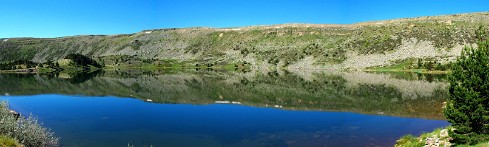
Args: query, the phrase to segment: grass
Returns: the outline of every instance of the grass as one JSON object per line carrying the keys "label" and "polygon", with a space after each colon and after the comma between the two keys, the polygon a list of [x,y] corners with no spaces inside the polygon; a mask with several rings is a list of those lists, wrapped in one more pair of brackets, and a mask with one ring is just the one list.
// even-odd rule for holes
{"label": "grass", "polygon": [[[426,143],[427,145],[427,138],[435,138],[439,139],[439,145],[441,146],[445,146],[445,143],[449,141],[449,136],[444,136],[444,134],[442,134],[442,131],[444,131],[452,129],[452,128],[450,125],[449,127],[443,128],[438,128],[431,132],[421,134],[419,137],[414,136],[410,134],[403,136],[398,140],[397,139],[395,147],[421,147],[425,146]],[[433,143],[435,142],[430,142]]]}
{"label": "grass", "polygon": [[48,73],[56,71],[54,70],[56,69],[49,68],[39,67],[37,71],[39,72],[37,73]]}
{"label": "grass", "polygon": [[0,135],[0,146],[5,147],[21,147],[24,145],[22,145],[15,139],[4,135]]}
{"label": "grass", "polygon": [[447,74],[451,72],[451,71],[446,70],[446,71],[439,70],[435,70],[417,69],[405,69],[387,68],[374,68],[372,69],[366,69],[363,71],[372,72],[410,72],[414,73],[429,74]]}
{"label": "grass", "polygon": [[474,145],[459,145],[456,147],[489,147],[489,141],[481,143]]}
{"label": "grass", "polygon": [[234,64],[227,64],[222,66],[221,65],[222,69],[223,69],[231,71],[235,69],[236,69],[236,65]]}
{"label": "grass", "polygon": [[414,59],[404,59],[406,60],[395,61],[394,64],[387,66],[383,66],[373,67],[365,69],[365,71],[378,72],[409,72],[418,73],[437,74],[446,74],[450,72],[449,70],[431,70],[425,69],[422,67],[416,67],[416,60]]}
{"label": "grass", "polygon": [[410,134],[408,135],[406,135],[402,137],[398,140],[397,139],[395,147],[420,147],[424,145],[425,144],[421,142],[420,143],[419,138],[418,138]]}

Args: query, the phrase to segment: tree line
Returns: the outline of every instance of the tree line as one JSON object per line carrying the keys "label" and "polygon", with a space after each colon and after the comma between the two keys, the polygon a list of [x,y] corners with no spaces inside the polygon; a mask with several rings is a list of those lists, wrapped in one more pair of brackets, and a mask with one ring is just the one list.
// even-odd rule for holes
{"label": "tree line", "polygon": [[[9,70],[24,69],[28,69],[36,67],[47,68],[60,69],[60,67],[59,63],[51,60],[47,60],[46,62],[42,63],[37,63],[33,61],[27,60],[14,60],[16,61],[0,63],[0,70]],[[92,59],[84,55],[80,54],[69,54],[63,59],[70,59],[72,62],[72,66],[82,67],[86,67],[87,69],[90,65],[91,66],[99,68],[102,68],[103,66]]]}
{"label": "tree line", "polygon": [[81,54],[69,54],[63,59],[69,59],[73,61],[74,66],[78,66],[87,67],[90,65],[95,67],[100,68],[103,66],[101,65],[94,60],[93,59]]}

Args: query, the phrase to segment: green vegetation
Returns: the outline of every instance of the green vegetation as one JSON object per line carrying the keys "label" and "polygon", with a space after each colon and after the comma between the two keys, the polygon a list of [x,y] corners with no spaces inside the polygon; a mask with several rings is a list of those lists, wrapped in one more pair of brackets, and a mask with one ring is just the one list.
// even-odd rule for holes
{"label": "green vegetation", "polygon": [[135,41],[131,42],[131,45],[130,45],[133,50],[139,50],[140,48],[143,44],[143,43],[138,40],[133,40]]}
{"label": "green vegetation", "polygon": [[424,71],[423,69],[419,68],[415,68],[413,65],[415,60],[413,59],[407,59],[405,60],[397,61],[391,65],[390,66],[380,67],[374,67],[366,69],[368,71],[394,71],[405,72],[409,71],[416,72],[420,72]]}
{"label": "green vegetation", "polygon": [[147,71],[166,69],[164,70],[173,69],[219,69],[231,71],[240,70],[246,70],[250,69],[250,64],[246,62],[226,63],[228,62],[215,62],[209,63],[205,61],[191,61],[181,62],[177,60],[168,59],[162,60],[164,59],[144,59],[134,56],[123,55],[121,56],[107,56],[98,59],[103,62],[103,64],[107,65],[105,69],[120,69],[124,70],[129,69],[134,69],[149,70]]}
{"label": "green vegetation", "polygon": [[[489,145],[489,90],[489,79],[488,75],[489,71],[489,39],[486,30],[481,26],[475,33],[478,40],[477,44],[477,48],[471,47],[466,47],[463,51],[461,56],[457,58],[456,62],[450,65],[452,71],[449,77],[450,86],[449,87],[449,98],[443,112],[445,116],[452,126],[442,130],[438,129],[431,133],[424,134],[417,138],[411,135],[404,136],[398,140],[396,146],[417,146],[430,145],[435,138],[437,142],[446,143],[449,139],[452,145],[461,146],[485,146]],[[423,65],[418,62],[418,67]]]}
{"label": "green vegetation", "polygon": [[29,69],[39,64],[37,64],[31,61],[25,60],[17,60],[15,61],[3,63],[0,63],[0,70],[8,70],[25,69]]}
{"label": "green vegetation", "polygon": [[23,60],[19,60],[12,62],[0,63],[0,72],[23,73],[37,72],[38,73],[61,72],[59,71],[78,72],[85,72],[95,70],[100,70],[103,66],[92,59],[83,55],[79,54],[69,54],[63,59],[56,61],[48,60],[44,63],[36,63],[32,61]]}
{"label": "green vegetation", "polygon": [[447,130],[451,130],[454,128],[450,127],[446,127],[448,128],[438,128],[431,132],[421,134],[419,137],[414,136],[410,134],[408,135],[403,136],[399,139],[396,142],[395,147],[413,147],[434,146],[449,146],[453,145],[448,141],[451,139],[448,135]]}
{"label": "green vegetation", "polygon": [[454,130],[450,131],[450,135],[453,139],[453,143],[458,144],[468,144],[472,145],[489,140],[489,68],[489,39],[485,34],[484,29],[480,29],[476,34],[479,41],[476,48],[472,47],[466,47],[462,53],[462,54],[452,66],[452,72],[449,79],[450,83],[449,92],[450,96],[446,107],[444,113],[449,122],[453,125]]}
{"label": "green vegetation", "polygon": [[68,59],[72,61],[72,66],[79,66],[84,67],[93,66],[99,68],[103,67],[102,66],[94,60],[81,54],[69,54],[63,59]]}
{"label": "green vegetation", "polygon": [[429,58],[424,60],[422,59],[414,59],[410,58],[412,59],[408,59],[396,61],[391,65],[387,66],[383,66],[377,67],[367,68],[366,71],[387,72],[406,72],[427,73],[439,73],[443,74],[448,73],[451,68],[452,64],[453,63],[443,63],[445,64],[440,63],[433,59],[429,59]]}
{"label": "green vegetation", "polygon": [[[449,98],[443,112],[446,118],[453,125],[441,131],[438,129],[430,133],[425,133],[419,137],[415,137],[411,135],[404,136],[398,140],[396,146],[418,146],[431,145],[434,139],[442,145],[448,141],[453,145],[464,147],[475,146],[480,147],[489,145],[489,96],[489,79],[488,75],[489,71],[489,41],[488,32],[481,26],[476,32],[477,44],[477,48],[471,47],[466,47],[463,51],[461,56],[457,58],[456,62],[450,65],[452,71],[449,77],[450,86],[449,87]],[[427,67],[433,68],[431,60]],[[418,59],[418,67],[423,66]]]}
{"label": "green vegetation", "polygon": [[483,142],[473,145],[459,145],[456,147],[488,147],[489,146],[489,142],[485,141],[487,142]]}
{"label": "green vegetation", "polygon": [[18,141],[10,137],[2,135],[0,135],[0,146],[5,147],[22,147],[22,145],[18,143]]}
{"label": "green vegetation", "polygon": [[396,143],[395,147],[421,147],[425,145],[423,142],[421,142],[419,141],[423,139],[421,139],[416,137],[410,134],[408,135],[402,136],[398,141],[397,139]]}
{"label": "green vegetation", "polygon": [[[0,130],[0,143],[3,143],[11,145],[19,145],[14,141],[16,140],[27,147],[35,147],[56,146],[58,143],[58,138],[54,137],[53,133],[48,129],[44,128],[38,123],[37,119],[32,116],[27,117],[19,117],[14,115],[11,111],[6,103],[2,102],[0,105],[0,123],[1,121]],[[11,139],[14,138],[15,140]]]}

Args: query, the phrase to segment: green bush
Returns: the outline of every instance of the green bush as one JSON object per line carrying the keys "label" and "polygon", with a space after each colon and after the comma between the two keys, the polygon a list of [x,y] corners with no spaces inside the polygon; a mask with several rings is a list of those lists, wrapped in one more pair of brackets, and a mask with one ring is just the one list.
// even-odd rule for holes
{"label": "green bush", "polygon": [[[452,66],[452,72],[449,78],[450,83],[449,92],[450,96],[446,107],[444,110],[444,114],[455,129],[449,132],[450,135],[453,139],[453,143],[458,144],[475,144],[489,139],[489,38],[484,40],[480,39],[477,44],[477,48],[467,47],[463,50],[462,54]],[[478,38],[482,38],[483,34],[480,28],[477,34]]]}
{"label": "green bush", "polygon": [[38,147],[53,146],[57,146],[59,138],[55,137],[53,133],[48,129],[42,127],[38,122],[36,117],[30,116],[26,118],[22,117],[17,118],[9,111],[11,111],[6,103],[2,102],[0,105],[0,135],[4,135],[8,137],[17,139],[19,142],[27,147]]}
{"label": "green bush", "polygon": [[139,50],[140,48],[143,44],[142,42],[138,40],[134,40],[134,41],[130,43],[131,48],[134,50]]}

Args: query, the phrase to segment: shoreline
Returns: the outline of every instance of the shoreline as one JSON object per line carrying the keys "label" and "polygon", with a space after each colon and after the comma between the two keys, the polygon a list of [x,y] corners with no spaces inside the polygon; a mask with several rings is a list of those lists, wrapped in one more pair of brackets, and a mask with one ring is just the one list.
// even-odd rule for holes
{"label": "shoreline", "polygon": [[23,69],[9,70],[0,70],[0,73],[39,73],[39,70],[36,68],[31,68],[27,69]]}
{"label": "shoreline", "polygon": [[[191,67],[187,66],[171,67],[161,66],[163,67],[158,67],[155,65],[150,65],[148,66],[108,66],[101,68],[91,68],[85,71],[100,70],[121,70],[128,69],[151,70],[160,70],[165,69],[163,70],[182,69],[219,69],[231,71],[234,70],[253,70],[253,68],[241,67],[234,68],[225,66],[217,66],[209,67],[195,66]],[[371,69],[367,68],[368,69],[352,69],[348,70],[336,69],[332,69],[315,68],[311,69],[302,69],[300,70],[315,71],[332,71],[330,70],[336,71],[353,72],[357,71],[370,72],[393,73],[410,73],[431,74],[450,74],[452,70],[438,70],[416,69],[374,69],[376,68]],[[46,73],[60,71],[81,71],[76,68],[63,68],[59,69],[45,68],[30,68],[28,69],[4,70],[0,70],[0,74],[33,74]],[[288,71],[291,69],[283,68],[282,70]],[[86,70],[81,70],[84,71]]]}

